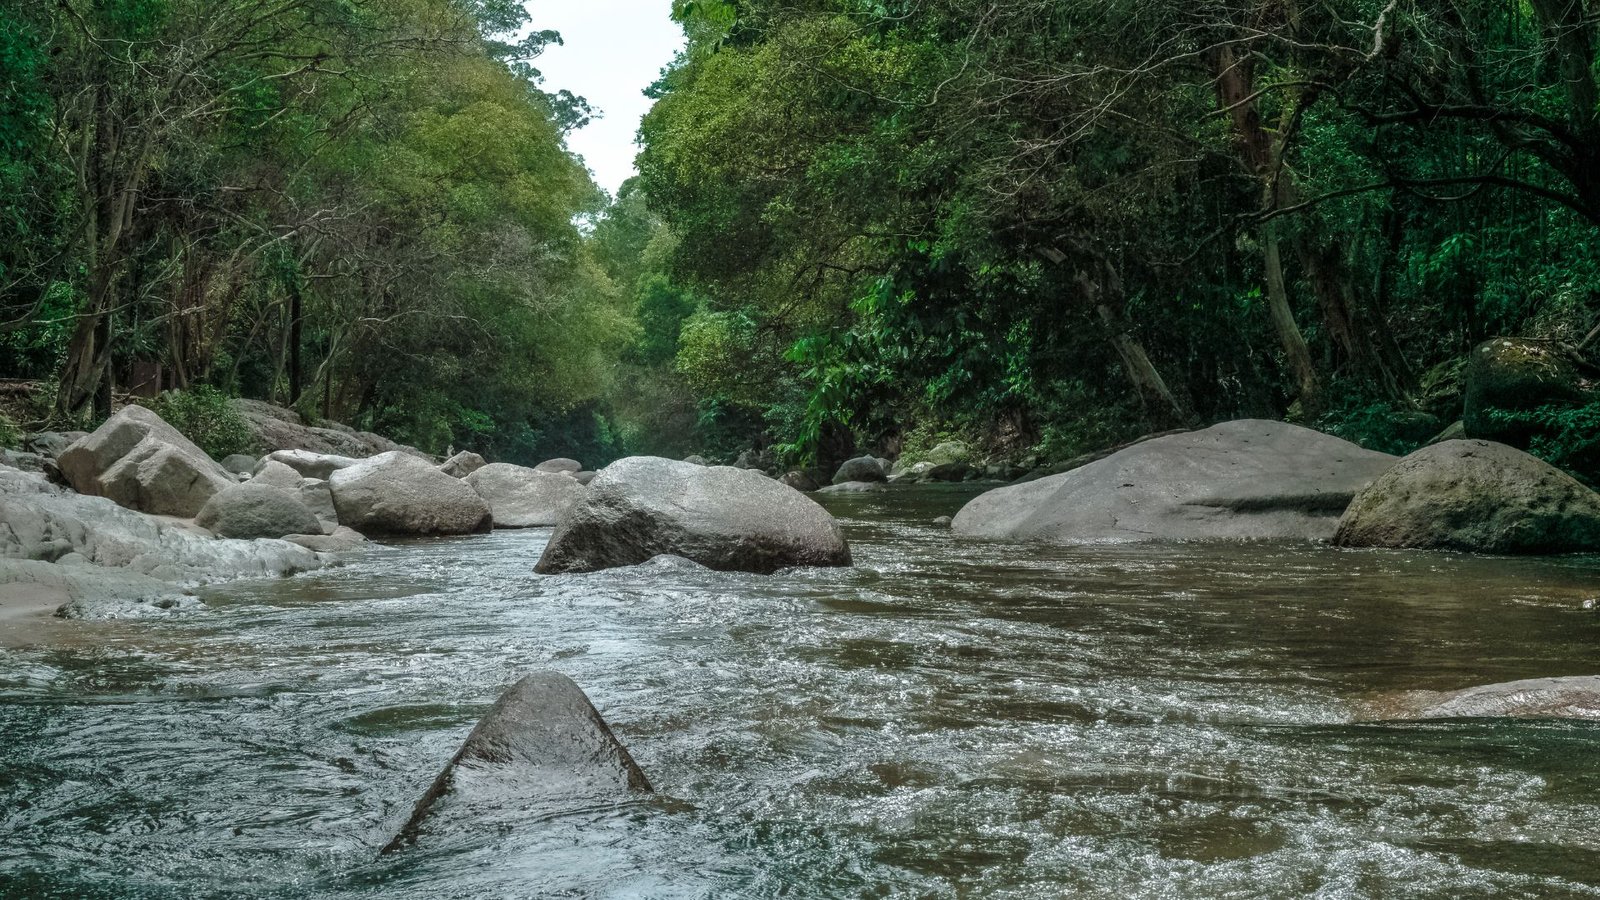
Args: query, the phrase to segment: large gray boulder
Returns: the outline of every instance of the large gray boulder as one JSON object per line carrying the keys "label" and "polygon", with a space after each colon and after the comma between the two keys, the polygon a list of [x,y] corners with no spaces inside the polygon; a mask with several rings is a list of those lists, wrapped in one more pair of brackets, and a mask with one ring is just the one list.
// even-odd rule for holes
{"label": "large gray boulder", "polygon": [[1454,440],[1428,446],[1408,455],[1357,495],[1342,519],[1335,541],[1342,546],[1441,549],[1494,553],[1558,553],[1600,550],[1600,495],[1554,467],[1513,447],[1484,440]]}
{"label": "large gray boulder", "polygon": [[221,460],[220,465],[232,474],[243,476],[252,475],[260,464],[260,459],[246,454],[232,454]]}
{"label": "large gray boulder", "polygon": [[135,600],[170,596],[191,585],[247,577],[281,576],[315,568],[325,563],[314,551],[282,541],[217,539],[181,520],[146,515],[120,506],[107,499],[64,490],[38,475],[0,468],[0,606],[9,596],[22,606],[47,612],[67,601],[90,599]]}
{"label": "large gray boulder", "polygon": [[222,537],[243,539],[276,538],[297,534],[319,534],[324,531],[321,522],[297,495],[273,486],[252,482],[232,485],[214,495],[200,511],[195,522]]}
{"label": "large gray boulder", "polygon": [[290,450],[303,450],[316,454],[364,458],[388,451],[399,451],[423,458],[429,458],[423,452],[373,433],[360,431],[337,422],[324,421],[309,425],[297,412],[259,400],[235,399],[229,403],[252,430],[255,444],[263,451]]}
{"label": "large gray boulder", "polygon": [[821,506],[797,491],[755,471],[722,466],[708,467],[653,457],[629,457],[604,468],[555,530],[535,570],[542,573],[583,572],[641,563],[661,553],[682,556],[713,569],[769,573],[788,566],[845,566],[851,563],[850,552],[837,523]]}
{"label": "large gray boulder", "polygon": [[585,492],[586,487],[570,474],[539,471],[535,469],[503,463],[488,464],[467,476],[465,482],[489,504],[495,528],[523,528],[555,525]]}
{"label": "large gray boulder", "polygon": [[832,480],[834,485],[850,482],[878,482],[886,480],[887,475],[879,459],[869,456],[862,456],[847,461],[838,468]]}
{"label": "large gray boulder", "polygon": [[329,481],[339,522],[366,535],[441,535],[481,533],[490,529],[492,520],[489,506],[469,485],[440,471],[434,464],[400,451],[390,451],[333,471]]}
{"label": "large gray boulder", "polygon": [[269,454],[262,462],[262,466],[275,462],[288,467],[299,473],[302,477],[328,479],[333,472],[349,467],[360,461],[358,458],[333,454],[326,454],[297,449],[276,451]]}
{"label": "large gray boulder", "polygon": [[1382,700],[1371,705],[1364,718],[1391,719],[1425,719],[1499,717],[1516,718],[1574,718],[1600,720],[1600,676],[1587,675],[1530,679],[1477,686],[1449,692],[1412,692]]}
{"label": "large gray boulder", "polygon": [[968,536],[1079,543],[1205,540],[1326,540],[1334,536],[1339,516],[1357,492],[1396,462],[1394,458],[1309,429],[1270,420],[1241,420],[1142,442],[1068,472],[990,491],[972,500],[953,518],[953,531]]}
{"label": "large gray boulder", "polygon": [[463,478],[487,465],[487,461],[479,454],[469,451],[461,451],[454,455],[444,463],[439,466],[440,470],[456,478]]}
{"label": "large gray boulder", "polygon": [[250,482],[267,485],[288,491],[297,491],[306,478],[293,468],[277,460],[268,459],[260,464],[255,470]]}
{"label": "large gray boulder", "polygon": [[116,413],[92,433],[74,442],[56,460],[64,477],[80,493],[108,498],[127,508],[153,514],[192,518],[214,494],[238,482],[234,477],[155,413],[140,406],[129,406]]}
{"label": "large gray boulder", "polygon": [[576,460],[568,458],[555,458],[540,463],[533,468],[538,472],[560,474],[574,474],[583,470],[582,464]]}
{"label": "large gray boulder", "polygon": [[546,671],[526,676],[506,691],[483,717],[414,808],[412,816],[384,852],[397,851],[450,828],[496,830],[567,811],[627,800],[653,791],[649,781],[580,688],[563,674]]}

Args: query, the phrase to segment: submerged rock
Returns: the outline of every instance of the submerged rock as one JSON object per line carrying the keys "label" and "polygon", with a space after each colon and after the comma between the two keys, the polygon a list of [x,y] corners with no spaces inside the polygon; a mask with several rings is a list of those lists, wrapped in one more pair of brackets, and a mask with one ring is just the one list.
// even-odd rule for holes
{"label": "submerged rock", "polygon": [[456,478],[463,478],[488,464],[486,460],[479,454],[469,451],[460,451],[439,466],[440,470]]}
{"label": "submerged rock", "polygon": [[953,531],[970,536],[1081,543],[1199,540],[1325,540],[1333,537],[1340,516],[1358,491],[1395,463],[1394,458],[1309,429],[1270,420],[1241,420],[1142,442],[1067,472],[990,491],[972,500],[953,518]]}
{"label": "submerged rock", "polygon": [[221,537],[245,539],[264,538],[280,538],[286,535],[321,533],[322,527],[319,520],[297,495],[271,485],[248,482],[227,487],[212,497],[196,516],[196,524],[209,530]]}
{"label": "submerged rock", "polygon": [[485,465],[465,478],[465,482],[488,503],[492,513],[494,526],[502,528],[523,528],[555,525],[567,511],[585,492],[585,486],[569,474],[544,471],[503,463]]}
{"label": "submerged rock", "polygon": [[1367,712],[1375,719],[1423,719],[1501,717],[1522,718],[1575,718],[1600,720],[1600,676],[1569,676],[1531,679],[1477,686],[1450,692],[1414,692],[1384,699],[1373,704]]}
{"label": "submerged rock", "polygon": [[448,535],[478,533],[490,530],[492,519],[488,504],[464,481],[449,476],[427,461],[393,450],[334,471],[329,481],[339,522],[367,535]]}
{"label": "submerged rock", "polygon": [[213,495],[238,481],[200,449],[152,411],[138,406],[129,406],[116,413],[92,433],[69,446],[57,460],[65,479],[82,494],[105,497],[127,508],[158,515],[193,517]]}
{"label": "submerged rock", "polygon": [[856,493],[875,492],[887,490],[885,483],[876,481],[849,481],[834,484],[818,489],[817,493]]}
{"label": "submerged rock", "polygon": [[585,572],[640,563],[662,553],[682,556],[714,569],[768,573],[789,566],[846,566],[852,561],[838,524],[821,506],[797,491],[752,470],[704,466],[652,457],[629,457],[604,468],[558,526],[535,569],[541,573]]}
{"label": "submerged rock", "polygon": [[654,791],[646,777],[583,692],[569,677],[547,670],[524,677],[498,699],[416,805],[410,819],[383,852],[397,851],[448,827],[505,828],[523,824],[535,818],[610,802],[623,802]]}
{"label": "submerged rock", "polygon": [[1430,445],[1407,456],[1358,494],[1341,521],[1335,540],[1341,546],[1441,549],[1494,553],[1562,553],[1600,550],[1600,495],[1544,461],[1504,444],[1478,440],[1456,440]]}
{"label": "submerged rock", "polygon": [[284,540],[317,552],[346,552],[359,549],[368,543],[366,538],[351,528],[340,526],[333,529],[330,533],[295,534],[285,535]]}

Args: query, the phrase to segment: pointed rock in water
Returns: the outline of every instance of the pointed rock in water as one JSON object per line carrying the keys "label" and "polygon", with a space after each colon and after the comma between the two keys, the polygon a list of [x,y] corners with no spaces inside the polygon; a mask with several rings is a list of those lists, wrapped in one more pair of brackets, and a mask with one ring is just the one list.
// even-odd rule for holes
{"label": "pointed rock in water", "polygon": [[677,554],[715,570],[769,573],[790,566],[850,566],[851,554],[836,520],[814,500],[756,471],[722,466],[706,467],[654,457],[629,457],[603,469],[557,527],[534,570],[543,574],[586,572],[641,563],[659,554]]}
{"label": "pointed rock in water", "polygon": [[610,801],[625,802],[635,794],[654,792],[648,780],[581,689],[567,676],[547,670],[524,677],[498,699],[420,800],[400,833],[384,849],[385,854],[412,845],[449,821],[477,827],[512,826],[536,817]]}
{"label": "pointed rock in water", "polygon": [[869,456],[862,456],[847,461],[840,465],[831,481],[835,485],[856,482],[880,482],[886,480],[887,474],[879,459]]}
{"label": "pointed rock in water", "polygon": [[953,518],[953,531],[969,536],[1051,541],[1063,544],[1201,540],[1326,540],[1332,538],[1341,515],[1355,494],[1396,462],[1394,456],[1367,450],[1335,437],[1290,424],[1267,420],[1241,420],[1142,442],[1067,472],[989,491],[972,500]]}
{"label": "pointed rock in water", "polygon": [[1477,686],[1451,692],[1416,692],[1373,703],[1371,719],[1421,719],[1498,717],[1517,718],[1572,718],[1600,720],[1600,676],[1569,676],[1531,679]]}

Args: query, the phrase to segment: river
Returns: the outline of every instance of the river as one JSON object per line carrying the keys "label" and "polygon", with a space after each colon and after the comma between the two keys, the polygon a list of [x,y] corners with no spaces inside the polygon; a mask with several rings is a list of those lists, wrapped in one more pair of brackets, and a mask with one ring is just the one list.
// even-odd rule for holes
{"label": "river", "polygon": [[[1538,676],[1600,673],[1600,613],[1581,604],[1600,593],[1600,559],[1526,560],[1282,546],[1047,547],[961,540],[928,523],[973,495],[970,488],[930,487],[824,499],[844,524],[857,566],[762,576],[650,568],[548,578],[531,573],[549,530],[383,546],[343,566],[282,581],[241,583],[203,591],[208,607],[145,620],[78,623],[54,646],[0,652],[0,897],[1116,897],[1600,897],[1600,722],[1496,720],[1361,725],[1351,720],[1375,696]],[[661,795],[378,856],[413,804],[497,694],[524,672],[555,668],[584,686]]]}

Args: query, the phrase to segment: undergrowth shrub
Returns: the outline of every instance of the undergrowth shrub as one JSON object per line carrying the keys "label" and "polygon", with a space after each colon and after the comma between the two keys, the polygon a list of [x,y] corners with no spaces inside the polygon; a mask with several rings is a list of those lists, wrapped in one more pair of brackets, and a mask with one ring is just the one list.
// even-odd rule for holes
{"label": "undergrowth shrub", "polygon": [[146,404],[158,415],[197,445],[215,460],[234,454],[252,453],[257,449],[254,445],[254,434],[248,423],[229,403],[226,395],[213,387],[203,385],[184,390],[166,391]]}

